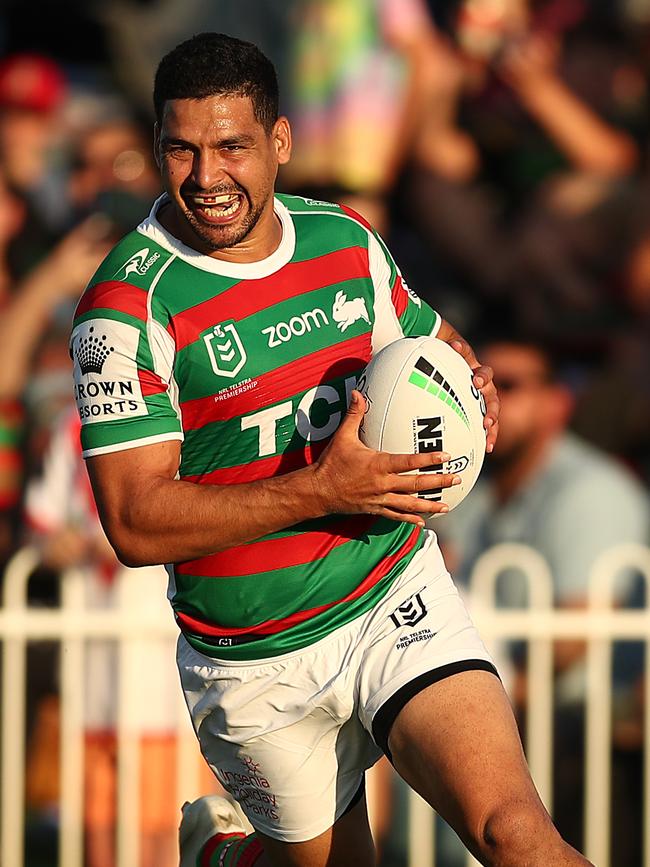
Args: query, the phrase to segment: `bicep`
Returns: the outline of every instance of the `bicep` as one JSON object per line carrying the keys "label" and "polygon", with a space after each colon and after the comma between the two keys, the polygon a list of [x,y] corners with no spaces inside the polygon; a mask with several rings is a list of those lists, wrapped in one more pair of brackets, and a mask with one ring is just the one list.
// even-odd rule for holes
{"label": "bicep", "polygon": [[97,455],[87,459],[87,467],[93,491],[103,526],[112,542],[115,534],[121,527],[130,525],[133,512],[146,507],[157,488],[175,479],[180,461],[180,440],[170,440],[139,447]]}

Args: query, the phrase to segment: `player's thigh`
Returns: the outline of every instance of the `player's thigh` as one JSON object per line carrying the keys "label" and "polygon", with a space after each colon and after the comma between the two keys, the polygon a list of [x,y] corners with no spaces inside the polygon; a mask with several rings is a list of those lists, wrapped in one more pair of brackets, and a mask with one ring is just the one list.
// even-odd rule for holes
{"label": "player's thigh", "polygon": [[489,672],[476,670],[458,673],[431,685],[413,697],[402,709],[394,721],[389,737],[389,745],[396,769],[409,785],[431,804],[468,842],[481,838],[485,821],[509,803],[530,811],[543,822],[546,815],[529,773],[510,704],[499,679]]}
{"label": "player's thigh", "polygon": [[364,795],[353,807],[337,820],[331,828],[313,839],[298,843],[286,843],[257,832],[262,842],[266,858],[272,867],[373,867],[375,863],[375,852],[368,820],[366,800]]}

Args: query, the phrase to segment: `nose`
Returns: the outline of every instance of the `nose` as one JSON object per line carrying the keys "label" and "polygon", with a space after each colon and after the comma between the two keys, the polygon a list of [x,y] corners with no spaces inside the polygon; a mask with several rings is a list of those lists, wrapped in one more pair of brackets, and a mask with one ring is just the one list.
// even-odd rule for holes
{"label": "nose", "polygon": [[206,148],[197,152],[194,156],[192,172],[193,180],[198,189],[209,190],[214,188],[229,178],[225,168],[225,162],[221,153],[215,149]]}

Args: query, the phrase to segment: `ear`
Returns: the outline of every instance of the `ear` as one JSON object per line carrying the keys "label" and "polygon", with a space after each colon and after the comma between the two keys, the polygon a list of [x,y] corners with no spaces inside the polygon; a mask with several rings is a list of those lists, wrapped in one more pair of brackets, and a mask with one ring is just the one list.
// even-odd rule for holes
{"label": "ear", "polygon": [[153,153],[154,159],[159,169],[161,168],[160,151],[160,127],[157,121],[154,126]]}
{"label": "ear", "polygon": [[272,136],[276,152],[277,161],[279,165],[286,164],[289,160],[291,155],[292,141],[290,125],[287,117],[281,116],[276,122],[272,132]]}

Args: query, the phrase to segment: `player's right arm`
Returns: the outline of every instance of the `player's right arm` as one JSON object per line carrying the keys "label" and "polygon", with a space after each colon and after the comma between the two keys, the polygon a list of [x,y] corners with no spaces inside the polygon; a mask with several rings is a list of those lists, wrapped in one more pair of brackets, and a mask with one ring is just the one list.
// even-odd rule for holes
{"label": "player's right arm", "polygon": [[[87,464],[102,524],[120,560],[130,566],[178,562],[197,558],[244,543],[308,519],[335,513],[367,513],[421,525],[424,515],[446,510],[445,505],[411,497],[427,484],[427,475],[404,475],[407,471],[442,462],[449,456],[436,453],[417,455],[391,455],[370,450],[359,441],[358,432],[365,408],[363,397],[355,390],[351,406],[339,428],[319,460],[308,467],[268,479],[234,485],[203,485],[176,479],[180,457],[180,441],[173,440],[101,454],[89,458]],[[439,476],[441,486],[452,485],[453,476]]]}

